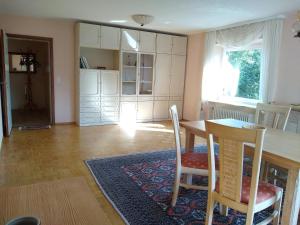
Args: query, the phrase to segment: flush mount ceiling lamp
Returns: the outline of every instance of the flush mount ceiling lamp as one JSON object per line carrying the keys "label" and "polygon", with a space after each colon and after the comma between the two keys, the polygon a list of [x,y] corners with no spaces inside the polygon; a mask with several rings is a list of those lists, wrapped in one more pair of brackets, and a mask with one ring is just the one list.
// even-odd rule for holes
{"label": "flush mount ceiling lamp", "polygon": [[132,15],[132,19],[141,26],[147,25],[148,24],[152,22],[154,18],[153,16],[149,15],[139,14],[135,14],[137,15]]}
{"label": "flush mount ceiling lamp", "polygon": [[300,38],[300,11],[298,11],[297,14],[297,19],[295,23],[293,25],[292,30],[294,34],[294,37],[296,37]]}

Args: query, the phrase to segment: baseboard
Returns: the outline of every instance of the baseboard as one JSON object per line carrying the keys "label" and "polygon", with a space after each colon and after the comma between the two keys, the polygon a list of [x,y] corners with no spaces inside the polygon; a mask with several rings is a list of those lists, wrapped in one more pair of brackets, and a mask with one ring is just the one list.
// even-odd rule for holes
{"label": "baseboard", "polygon": [[57,123],[53,124],[55,125],[74,125],[77,123],[75,122],[59,122]]}

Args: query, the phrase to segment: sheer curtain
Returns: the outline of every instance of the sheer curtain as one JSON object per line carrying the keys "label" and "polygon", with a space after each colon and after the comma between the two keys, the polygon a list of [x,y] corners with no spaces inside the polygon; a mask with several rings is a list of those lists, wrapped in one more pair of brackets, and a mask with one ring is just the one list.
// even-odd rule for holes
{"label": "sheer curtain", "polygon": [[212,31],[207,33],[206,33],[205,37],[204,62],[202,82],[202,110],[203,108],[205,118],[209,118],[209,110],[208,103],[207,105],[208,100],[217,99],[218,99],[220,92],[221,88],[218,81],[219,76],[220,72],[221,59],[221,55],[218,48],[216,44],[216,31]]}
{"label": "sheer curtain", "polygon": [[262,72],[262,77],[260,85],[261,89],[260,93],[262,94],[261,99],[265,102],[273,102],[274,100],[275,91],[277,83],[278,75],[278,64],[280,49],[282,35],[283,23],[283,19],[278,19],[276,20],[272,20],[264,22],[263,39],[263,49]]}
{"label": "sheer curtain", "polygon": [[261,68],[260,91],[260,99],[264,102],[272,102],[274,95],[274,88],[276,84],[277,74],[278,72],[277,67],[283,22],[282,18],[240,26],[232,28],[208,32],[206,33],[204,59],[204,64],[202,86],[202,97],[203,107],[207,116],[206,103],[209,100],[218,100],[221,94],[222,88],[222,76],[221,61],[223,54],[223,50],[227,48],[233,49],[240,49],[245,48],[260,39],[263,40]]}
{"label": "sheer curtain", "polygon": [[245,48],[250,45],[257,40],[261,38],[263,33],[264,25],[263,23],[255,23],[253,24],[245,25],[233,28],[221,30],[216,31],[217,35],[216,36],[216,40],[217,44],[225,48],[235,49],[239,49],[243,47]]}

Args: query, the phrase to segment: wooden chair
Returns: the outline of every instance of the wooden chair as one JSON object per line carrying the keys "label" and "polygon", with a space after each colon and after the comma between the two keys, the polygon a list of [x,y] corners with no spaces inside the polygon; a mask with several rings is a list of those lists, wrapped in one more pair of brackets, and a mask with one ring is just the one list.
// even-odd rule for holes
{"label": "wooden chair", "polygon": [[[176,150],[176,175],[173,190],[172,203],[170,204],[174,207],[176,204],[177,199],[179,190],[179,185],[186,188],[190,188],[202,190],[207,190],[208,186],[198,186],[192,184],[192,175],[208,176],[208,153],[187,152],[181,153],[181,149],[180,130],[178,116],[176,105],[172,105],[169,109],[173,124],[175,138]],[[186,175],[185,183],[181,183],[181,176],[182,174]]]}
{"label": "wooden chair", "polygon": [[[212,224],[214,204],[218,202],[226,207],[226,216],[229,207],[241,212],[247,214],[246,225],[252,225],[255,213],[274,205],[274,210],[271,216],[262,221],[259,225],[269,224],[272,220],[274,225],[279,225],[279,222],[283,189],[267,183],[259,182],[259,175],[265,129],[257,129],[235,128],[222,125],[207,121],[205,123],[207,133],[209,168],[209,178],[208,201],[206,220],[206,225]],[[252,168],[252,177],[243,176],[244,143],[250,143],[255,145],[254,155]],[[219,179],[216,178],[214,151],[214,138],[217,138],[219,143]]]}
{"label": "wooden chair", "polygon": [[[285,130],[289,115],[291,110],[291,106],[287,106],[271,104],[266,104],[258,103],[256,109],[255,119],[255,123],[267,127],[275,129]],[[284,184],[285,176],[281,174],[286,174],[286,171],[275,165],[272,165],[267,162],[263,162],[263,164],[262,177],[261,175],[262,180],[267,181],[269,177],[269,179],[271,179],[273,184],[277,184],[277,180],[280,180]]]}
{"label": "wooden chair", "polygon": [[285,106],[272,104],[268,104],[258,103],[256,107],[255,122],[257,124],[272,128],[277,129],[285,130],[289,115],[291,110],[291,106]]}

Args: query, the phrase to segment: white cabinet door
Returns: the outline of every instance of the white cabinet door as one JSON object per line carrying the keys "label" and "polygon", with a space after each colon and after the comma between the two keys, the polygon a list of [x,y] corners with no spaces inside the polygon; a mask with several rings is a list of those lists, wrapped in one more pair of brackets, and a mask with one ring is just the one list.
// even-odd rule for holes
{"label": "white cabinet door", "polygon": [[100,96],[100,71],[98,70],[83,69],[85,70],[80,70],[80,96]]}
{"label": "white cabinet door", "polygon": [[131,30],[123,29],[122,32],[122,39],[121,44],[122,50],[137,51],[139,50],[139,31],[135,30]]}
{"label": "white cabinet door", "polygon": [[170,101],[169,103],[169,107],[173,106],[171,105],[176,105],[179,119],[182,119],[183,103],[183,101]]}
{"label": "white cabinet door", "polygon": [[170,96],[183,96],[184,89],[185,75],[185,56],[173,55],[172,58],[172,63],[170,87]]}
{"label": "white cabinet door", "polygon": [[173,37],[172,54],[181,55],[186,55],[187,39],[186,37],[173,36]]}
{"label": "white cabinet door", "polygon": [[184,90],[184,76],[171,76],[170,87],[170,96],[183,96]]}
{"label": "white cabinet door", "polygon": [[119,94],[119,71],[106,71],[102,70],[101,73],[101,95],[104,96],[118,96]]}
{"label": "white cabinet door", "polygon": [[120,102],[120,121],[121,123],[131,125],[136,122],[137,110],[137,102]]}
{"label": "white cabinet door", "polygon": [[139,47],[139,51],[144,52],[155,52],[156,48],[156,33],[146,32],[140,31],[140,39],[139,43],[140,43]]}
{"label": "white cabinet door", "polygon": [[98,25],[90,24],[80,23],[80,46],[83,47],[100,48],[100,26]]}
{"label": "white cabinet door", "polygon": [[143,102],[138,102],[137,115],[137,120],[140,121],[149,121],[153,119],[153,101],[141,101]]}
{"label": "white cabinet door", "polygon": [[110,27],[105,26],[101,26],[101,47],[102,49],[106,49],[119,50],[120,48],[120,28]]}
{"label": "white cabinet door", "polygon": [[171,54],[172,48],[172,37],[171,35],[161,34],[157,34],[157,53],[162,53]]}
{"label": "white cabinet door", "polygon": [[174,75],[180,75],[185,74],[186,57],[184,56],[176,55],[172,55],[172,61],[171,74]]}
{"label": "white cabinet door", "polygon": [[171,67],[171,55],[165,54],[157,54],[156,62],[156,66],[155,85],[155,96],[169,96],[170,81]]}
{"label": "white cabinet door", "polygon": [[154,101],[153,116],[154,120],[165,120],[169,118],[169,102],[167,101]]}

